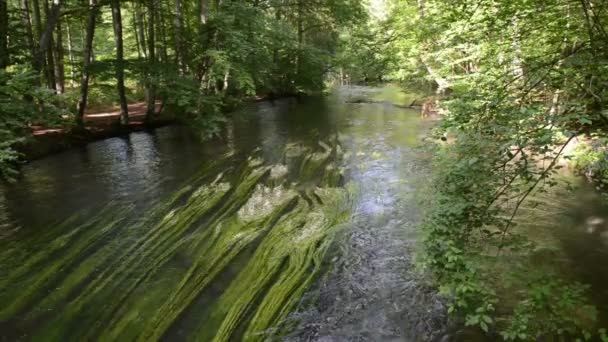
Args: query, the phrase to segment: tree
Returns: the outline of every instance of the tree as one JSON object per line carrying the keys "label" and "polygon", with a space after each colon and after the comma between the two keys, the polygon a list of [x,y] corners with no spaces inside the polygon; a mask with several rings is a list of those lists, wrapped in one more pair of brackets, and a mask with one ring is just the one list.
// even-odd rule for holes
{"label": "tree", "polygon": [[186,59],[188,54],[187,49],[184,43],[184,21],[182,13],[182,7],[181,0],[175,0],[174,4],[175,6],[175,16],[174,20],[175,32],[175,55],[176,63],[180,66],[180,71],[183,75],[186,71]]}
{"label": "tree", "polygon": [[122,125],[128,125],[129,118],[127,101],[125,92],[124,77],[124,60],[122,24],[122,20],[120,4],[120,0],[112,0],[111,5],[113,24],[114,33],[116,45],[116,70],[117,88],[120,104],[121,111],[120,114],[120,121]]}
{"label": "tree", "polygon": [[146,92],[147,111],[146,112],[146,121],[150,122],[155,114],[156,96],[156,87],[154,77],[156,76],[155,37],[155,4],[156,0],[147,0],[148,22],[148,68]]}
{"label": "tree", "polygon": [[10,64],[10,60],[8,48],[8,27],[9,23],[8,18],[8,7],[6,1],[0,1],[0,69],[4,69]]}
{"label": "tree", "polygon": [[89,67],[92,58],[93,42],[96,24],[96,19],[98,11],[97,0],[89,0],[88,17],[86,27],[85,44],[83,54],[83,66],[80,87],[80,95],[77,106],[76,123],[77,128],[81,130],[84,129],[84,116],[87,104],[89,89],[90,72]]}
{"label": "tree", "polygon": [[[34,69],[41,73],[46,65],[46,58],[49,48],[51,48],[52,36],[60,16],[61,0],[52,0],[51,6],[48,12],[44,29],[40,34],[38,46],[37,47],[36,56],[34,56]],[[41,30],[39,7],[38,0],[33,0],[34,8],[34,13],[39,12],[35,17],[36,27]],[[48,82],[50,73],[54,73],[54,69],[49,72],[47,68],[47,80]],[[54,88],[54,82],[52,86]]]}
{"label": "tree", "polygon": [[63,35],[63,31],[61,21],[58,21],[56,28],[55,50],[53,54],[55,57],[54,66],[55,64],[55,73],[56,89],[59,94],[63,94],[65,91],[65,75],[64,58]]}

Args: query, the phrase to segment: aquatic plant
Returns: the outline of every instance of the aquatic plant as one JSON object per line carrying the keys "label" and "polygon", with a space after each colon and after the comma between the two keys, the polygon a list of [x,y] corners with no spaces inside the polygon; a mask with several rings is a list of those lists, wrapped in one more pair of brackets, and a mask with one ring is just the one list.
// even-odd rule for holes
{"label": "aquatic plant", "polygon": [[[321,265],[335,233],[350,218],[350,190],[336,187],[340,170],[337,166],[326,167],[336,149],[329,147],[323,152],[310,153],[306,147],[301,149],[302,154],[293,161],[300,165],[290,168],[285,165],[265,165],[265,161],[253,155],[235,168],[224,168],[225,172],[215,173],[216,167],[206,167],[172,195],[161,201],[141,218],[130,218],[132,207],[111,204],[99,210],[76,214],[50,229],[43,240],[33,239],[0,253],[2,265],[8,268],[7,276],[0,281],[0,297],[5,304],[0,310],[0,319],[14,327],[14,335],[27,330],[34,339],[156,340],[172,335],[172,329],[186,322],[195,322],[188,332],[194,339],[221,341],[237,339],[264,340],[280,331],[286,317],[315,277],[322,271]],[[304,170],[308,186],[295,188],[285,182],[291,170]],[[19,249],[33,242],[41,249],[30,253],[18,253]],[[224,287],[220,296],[210,297],[217,285]],[[233,157],[228,155],[213,165],[218,166]],[[7,262],[20,255],[20,262]]]}

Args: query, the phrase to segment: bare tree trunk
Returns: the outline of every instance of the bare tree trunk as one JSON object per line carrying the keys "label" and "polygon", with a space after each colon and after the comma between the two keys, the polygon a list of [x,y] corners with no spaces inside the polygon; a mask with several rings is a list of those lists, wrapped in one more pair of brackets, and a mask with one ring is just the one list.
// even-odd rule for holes
{"label": "bare tree trunk", "polygon": [[36,50],[35,46],[33,33],[31,20],[30,15],[30,8],[28,0],[22,0],[22,19],[23,25],[26,30],[26,36],[28,47],[31,55],[32,65],[36,54]]}
{"label": "bare tree trunk", "polygon": [[297,5],[297,28],[298,50],[296,55],[295,64],[295,74],[297,79],[300,74],[300,66],[301,54],[303,42],[303,35],[304,31],[303,26],[303,5],[302,0],[298,0]]}
{"label": "bare tree trunk", "polygon": [[202,37],[204,36],[208,20],[209,10],[209,5],[208,0],[200,0],[199,16],[199,28],[201,36]]}
{"label": "bare tree trunk", "polygon": [[[210,41],[209,34],[207,27],[209,12],[209,4],[208,0],[199,0],[199,36],[201,47],[201,51],[205,51],[208,47]],[[209,80],[208,78],[207,71],[211,62],[209,57],[204,57],[198,67],[197,74],[197,78],[201,84],[201,88],[205,88],[204,84],[207,84]]]}
{"label": "bare tree trunk", "polygon": [[[278,63],[279,59],[278,52],[278,48],[275,47],[273,50],[273,61],[275,65]],[[277,7],[275,10],[275,19],[277,22],[278,24],[281,20],[281,12],[280,7]]]}
{"label": "bare tree trunk", "polygon": [[[49,42],[46,48],[46,71],[45,69],[47,75],[48,87],[56,92],[57,91],[56,86],[55,70],[54,51],[53,52],[54,46],[54,42],[53,35],[54,27],[49,34]],[[45,0],[44,3],[45,16],[47,21],[49,20],[50,11],[49,7],[48,0]],[[57,18],[57,23],[59,22],[59,18]]]}
{"label": "bare tree trunk", "polygon": [[140,59],[142,58],[142,54],[141,47],[139,39],[139,35],[137,21],[137,17],[135,7],[135,5],[133,5],[132,25],[135,33],[134,35],[137,49],[138,57]]}
{"label": "bare tree trunk", "polygon": [[[35,43],[34,48],[34,54],[32,60],[32,67],[40,74],[42,73],[45,67],[45,63],[44,56],[40,56],[40,41],[42,33],[42,26],[40,8],[39,0],[32,0],[31,6],[32,10],[33,30]],[[46,82],[46,75],[43,76]]]}
{"label": "bare tree trunk", "polygon": [[155,103],[156,99],[154,79],[156,66],[155,47],[155,31],[154,27],[155,17],[155,0],[148,0],[148,57],[149,63],[148,68],[149,68],[146,91],[147,104],[147,108],[145,120],[149,122],[155,113]]}
{"label": "bare tree trunk", "polygon": [[521,57],[522,55],[522,51],[520,39],[519,26],[518,19],[516,15],[514,15],[511,20],[513,29],[513,41],[511,45],[512,49],[514,53],[511,66],[512,66],[512,71],[513,75],[523,81],[522,77],[524,74]]}
{"label": "bare tree trunk", "polygon": [[75,61],[73,47],[73,41],[70,28],[69,21],[66,22],[67,29],[68,49],[68,50],[70,65],[70,86],[72,89],[75,85]]}
{"label": "bare tree trunk", "polygon": [[6,0],[0,0],[0,69],[5,69],[9,65],[10,61],[10,57],[8,49],[8,6]]}
{"label": "bare tree trunk", "polygon": [[55,52],[54,54],[56,59],[55,62],[55,74],[56,88],[57,92],[61,94],[65,92],[65,76],[64,59],[63,36],[63,32],[61,24],[61,20],[57,23],[56,32]]}
{"label": "bare tree trunk", "polygon": [[89,0],[89,15],[87,21],[85,40],[85,44],[83,54],[83,67],[81,81],[80,97],[77,105],[76,124],[78,129],[84,129],[84,115],[87,103],[90,74],[89,67],[91,61],[94,35],[95,32],[96,20],[98,9],[96,0]]}
{"label": "bare tree trunk", "polygon": [[34,34],[35,40],[39,41],[42,34],[42,26],[40,9],[39,0],[32,0],[32,10]]}
{"label": "bare tree trunk", "polygon": [[[44,30],[40,36],[38,45],[36,55],[34,59],[34,69],[42,73],[45,63],[45,57],[47,50],[51,44],[52,39],[51,38],[56,25],[59,20],[60,14],[61,0],[53,0],[47,18]],[[36,2],[38,1],[34,0]]]}
{"label": "bare tree trunk", "polygon": [[139,42],[141,45],[141,49],[145,58],[147,58],[147,53],[146,48],[147,50],[145,35],[144,18],[144,14],[141,7],[141,4],[137,3],[136,9],[137,17],[137,30],[139,34]]}
{"label": "bare tree trunk", "polygon": [[187,55],[185,47],[183,43],[184,25],[183,16],[182,18],[181,0],[175,0],[175,16],[174,20],[175,30],[175,39],[176,63],[179,65],[181,74],[185,74],[186,70],[185,56]]}
{"label": "bare tree trunk", "polygon": [[229,86],[230,71],[229,69],[225,72],[224,76],[222,88],[222,93],[225,94],[226,94],[227,91]]}
{"label": "bare tree trunk", "polygon": [[125,92],[124,79],[124,62],[123,57],[124,53],[123,48],[122,19],[121,15],[120,0],[112,0],[111,4],[113,24],[116,47],[116,67],[117,89],[119,97],[121,110],[120,115],[120,121],[121,125],[128,125],[129,118],[127,101]]}
{"label": "bare tree trunk", "polygon": [[164,2],[160,1],[159,2],[158,14],[157,16],[159,21],[159,25],[157,26],[158,30],[158,35],[157,35],[160,39],[161,43],[158,47],[158,51],[159,59],[164,63],[168,62],[167,46],[168,46],[166,38],[165,19],[162,3]]}

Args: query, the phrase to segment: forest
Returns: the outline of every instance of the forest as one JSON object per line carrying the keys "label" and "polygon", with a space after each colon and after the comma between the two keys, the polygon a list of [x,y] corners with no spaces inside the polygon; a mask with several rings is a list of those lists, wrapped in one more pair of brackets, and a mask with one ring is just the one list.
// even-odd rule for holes
{"label": "forest", "polygon": [[[608,0],[0,0],[0,248],[0,335],[0,339],[154,340],[178,338],[198,341],[267,340],[350,340],[507,341],[608,341],[608,267],[608,115]],[[65,312],[54,318],[41,312],[47,309]],[[156,146],[142,145],[140,133]],[[386,260],[405,260],[396,267]]]}

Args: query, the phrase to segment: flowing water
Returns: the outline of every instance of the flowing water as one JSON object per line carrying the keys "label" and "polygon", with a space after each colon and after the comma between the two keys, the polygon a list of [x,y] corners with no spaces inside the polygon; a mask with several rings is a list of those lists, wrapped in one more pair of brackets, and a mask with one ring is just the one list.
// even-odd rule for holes
{"label": "flowing water", "polygon": [[[428,340],[439,337],[446,326],[444,305],[413,271],[418,212],[416,195],[428,174],[424,156],[418,146],[432,123],[421,119],[418,112],[391,105],[412,103],[413,98],[391,86],[379,88],[355,87],[341,88],[328,97],[255,103],[235,112],[224,139],[202,143],[185,127],[173,126],[93,143],[25,165],[21,182],[0,188],[0,341],[155,340],[233,341],[237,340],[404,341]],[[587,234],[572,238],[584,244]],[[573,253],[573,258],[597,257]]]}

